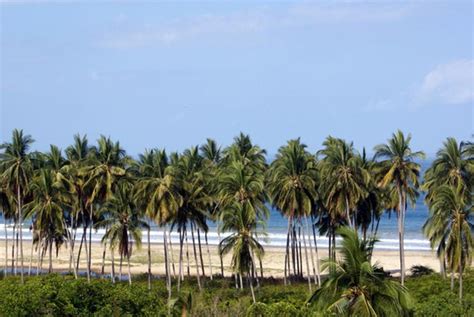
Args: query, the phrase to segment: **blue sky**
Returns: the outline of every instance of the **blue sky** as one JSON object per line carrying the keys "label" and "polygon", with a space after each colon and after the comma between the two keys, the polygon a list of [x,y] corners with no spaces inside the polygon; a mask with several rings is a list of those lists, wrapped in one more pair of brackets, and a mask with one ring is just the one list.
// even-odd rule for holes
{"label": "blue sky", "polygon": [[240,131],[248,132],[255,142],[273,153],[290,138],[301,137],[312,152],[317,150],[326,136],[331,135],[353,140],[356,147],[371,147],[384,141],[398,128],[413,134],[413,147],[433,154],[447,136],[468,140],[473,132],[474,113],[473,60],[473,5],[471,1],[377,2],[338,1],[324,2],[197,2],[67,1],[63,2],[27,1],[1,1],[0,78],[0,140],[8,140],[13,128],[22,128],[37,140],[35,148],[45,151],[51,142],[64,148],[71,142],[73,133],[86,133],[92,140],[103,134],[120,141],[133,156],[146,148],[163,147],[171,151],[202,143],[206,137],[213,137],[221,144],[229,144]]}

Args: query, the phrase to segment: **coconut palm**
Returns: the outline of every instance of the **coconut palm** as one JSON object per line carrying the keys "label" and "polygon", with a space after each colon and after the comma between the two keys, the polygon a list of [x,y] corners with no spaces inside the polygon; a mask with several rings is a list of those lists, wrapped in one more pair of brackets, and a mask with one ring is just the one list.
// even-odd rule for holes
{"label": "coconut palm", "polygon": [[[69,271],[72,266],[74,271],[79,270],[79,262],[83,244],[87,239],[86,233],[87,225],[87,213],[86,209],[87,199],[90,195],[91,188],[87,187],[87,175],[83,174],[83,170],[89,161],[91,153],[91,149],[86,136],[74,135],[74,143],[66,148],[66,163],[56,175],[58,181],[64,193],[67,193],[69,211],[67,215],[69,226],[69,242],[70,256]],[[75,260],[74,253],[77,230],[82,223],[83,228],[83,232],[77,256],[77,264],[71,263]],[[89,252],[86,251],[87,263],[89,263]]]}
{"label": "coconut palm", "polygon": [[87,175],[86,187],[90,187],[91,191],[86,203],[89,209],[89,254],[87,270],[88,272],[88,281],[90,281],[90,277],[92,261],[91,256],[91,244],[94,214],[94,206],[98,203],[107,203],[112,197],[116,186],[120,178],[124,177],[126,173],[127,163],[130,163],[130,158],[126,156],[125,150],[121,147],[119,142],[114,142],[109,138],[102,136],[98,139],[98,146],[93,148],[87,166],[80,172]]}
{"label": "coconut palm", "polygon": [[[179,192],[179,185],[175,176],[171,173],[172,171],[168,163],[168,159],[165,151],[153,150],[140,156],[138,164],[141,176],[136,185],[135,196],[135,201],[140,201],[144,204],[146,216],[162,228],[165,225],[175,217],[182,202],[182,198]],[[169,271],[168,254],[168,244],[166,240],[165,229],[163,234],[164,240],[165,264],[169,297],[171,297],[171,279]],[[151,276],[151,271],[148,275]]]}
{"label": "coconut palm", "polygon": [[[447,138],[442,147],[437,153],[436,158],[431,165],[426,171],[424,175],[424,182],[422,186],[423,190],[426,191],[425,201],[430,209],[436,197],[437,190],[444,185],[456,187],[461,186],[464,193],[467,196],[471,195],[472,184],[474,184],[474,155],[469,151],[471,144],[467,142],[458,143],[454,138]],[[440,260],[441,267],[441,271],[444,275],[446,263],[445,254],[446,241],[437,241],[433,246],[437,245],[437,255]],[[430,240],[435,237],[431,237],[432,233],[426,232]],[[452,283],[453,288],[453,272],[451,272]]]}
{"label": "coconut palm", "polygon": [[[307,217],[311,215],[317,196],[316,190],[317,186],[318,178],[315,158],[306,151],[306,145],[301,143],[299,139],[288,141],[287,145],[280,148],[275,160],[271,164],[268,175],[269,193],[273,206],[277,208],[282,214],[288,218],[288,224],[287,241],[285,259],[285,284],[287,272],[291,272],[290,267],[290,241],[293,236],[292,233],[298,225],[303,229],[303,240],[305,252],[309,288],[311,292],[311,276],[306,245],[306,239],[307,233],[302,222],[303,220],[307,222]],[[314,275],[315,283],[319,283],[320,279],[318,266],[317,273],[318,279]],[[313,270],[316,270],[313,260]],[[312,254],[311,246],[310,250]]]}
{"label": "coconut palm", "polygon": [[409,316],[412,305],[410,297],[406,288],[398,283],[387,278],[384,271],[379,266],[371,264],[370,260],[373,247],[376,240],[360,240],[356,231],[346,227],[342,227],[337,232],[343,238],[339,252],[342,259],[338,261],[328,260],[323,264],[323,268],[330,268],[328,277],[309,300],[318,310],[339,316]]}
{"label": "coconut palm", "polygon": [[16,209],[17,216],[15,225],[19,232],[19,243],[21,267],[20,273],[21,275],[21,282],[24,283],[24,274],[23,270],[24,266],[23,258],[23,236],[22,232],[23,218],[23,213],[22,208],[27,191],[27,187],[33,173],[32,163],[28,152],[31,145],[34,141],[30,135],[24,135],[23,130],[14,129],[12,133],[12,139],[11,143],[3,143],[0,147],[4,152],[0,154],[0,170],[3,171],[2,177],[8,187],[10,192],[14,193],[16,201]]}
{"label": "coconut palm", "polygon": [[[182,198],[182,203],[178,209],[176,216],[172,221],[172,227],[177,229],[180,234],[180,253],[179,274],[182,274],[183,245],[185,236],[190,229],[193,246],[193,252],[196,268],[196,274],[199,290],[202,287],[200,279],[199,266],[201,267],[201,272],[205,275],[202,257],[202,248],[199,247],[199,251],[200,263],[198,260],[198,252],[196,248],[194,231],[200,233],[199,229],[207,233],[208,228],[207,223],[207,211],[212,202],[211,198],[206,191],[206,172],[203,168],[203,160],[199,153],[198,147],[193,147],[184,151],[177,161],[172,166],[173,172],[179,181],[179,191]],[[198,240],[199,246],[201,246],[200,238]],[[178,285],[180,285],[179,278]]]}
{"label": "coconut palm", "polygon": [[357,203],[367,195],[367,187],[370,177],[368,173],[363,167],[360,158],[355,151],[352,143],[347,143],[346,141],[329,136],[323,143],[324,148],[317,153],[323,156],[320,165],[323,182],[321,182],[320,191],[324,198],[325,204],[331,213],[338,217],[344,217],[350,227],[355,228],[355,214]]}
{"label": "coconut palm", "polygon": [[[253,210],[249,208],[249,204],[240,204],[235,202],[231,205],[226,207],[223,211],[223,217],[222,232],[232,232],[219,243],[219,252],[223,255],[227,254],[232,251],[231,267],[234,273],[241,276],[246,276],[251,290],[253,300],[254,304],[256,301],[253,286],[253,280],[255,269],[255,258],[260,258],[264,255],[264,250],[262,246],[258,241],[258,222],[255,217]],[[241,287],[243,287],[242,280],[241,281]]]}
{"label": "coconut palm", "polygon": [[31,189],[33,200],[24,206],[25,210],[25,216],[33,218],[33,226],[38,238],[37,243],[37,247],[43,254],[49,250],[49,268],[48,272],[52,273],[52,255],[53,243],[55,246],[57,254],[61,245],[66,241],[67,235],[65,219],[63,214],[64,206],[61,197],[61,192],[59,188],[56,184],[54,171],[48,169],[41,169],[34,178],[31,184]]}
{"label": "coconut palm", "polygon": [[466,195],[470,193],[470,189],[474,181],[474,155],[470,151],[471,144],[467,142],[458,143],[455,138],[447,138],[442,147],[437,153],[436,158],[425,173],[424,178],[423,188],[427,193],[425,200],[429,205],[433,199],[433,196],[437,188],[443,185],[462,186],[465,190]]}
{"label": "coconut palm", "polygon": [[459,299],[462,300],[462,278],[464,269],[471,266],[474,241],[472,233],[474,229],[474,223],[472,218],[474,214],[474,207],[472,204],[472,195],[466,195],[463,186],[442,185],[433,193],[430,208],[430,215],[424,226],[424,231],[430,240],[431,246],[438,248],[438,253],[442,250],[441,254],[446,257],[448,265],[452,272],[458,271],[459,275]]}
{"label": "coconut palm", "polygon": [[[218,242],[220,243],[221,240],[219,228],[219,210],[220,206],[219,193],[219,183],[218,178],[222,160],[222,153],[221,149],[213,139],[207,139],[205,144],[201,145],[200,150],[200,154],[203,159],[203,166],[202,170],[206,171],[204,179],[207,194],[209,195],[210,201],[208,213],[211,220],[217,223]],[[208,242],[208,233],[206,230],[205,237],[209,266],[210,278],[213,279],[212,265],[210,252]],[[221,275],[223,278],[224,272],[223,259],[220,257]]]}
{"label": "coconut palm", "polygon": [[410,145],[411,135],[406,136],[399,130],[389,139],[387,144],[382,144],[378,145],[374,148],[375,152],[375,159],[380,159],[377,171],[381,178],[379,184],[382,188],[392,186],[396,191],[398,206],[397,214],[398,218],[398,226],[400,257],[400,272],[402,285],[404,285],[405,275],[404,238],[404,227],[406,208],[409,198],[409,192],[416,194],[416,191],[419,186],[420,165],[414,160],[424,158],[424,153],[420,151],[412,151]]}
{"label": "coconut palm", "polygon": [[[129,181],[125,180],[119,182],[116,186],[112,197],[104,204],[103,208],[108,211],[105,219],[97,224],[108,228],[102,239],[103,243],[107,241],[112,252],[112,256],[116,248],[120,256],[120,273],[121,271],[123,257],[127,259],[129,285],[132,284],[130,268],[130,258],[132,254],[132,247],[133,242],[137,248],[140,248],[142,241],[141,229],[148,227],[147,223],[140,219],[139,213],[133,199],[133,184]],[[114,272],[112,272],[112,280],[115,280]]]}

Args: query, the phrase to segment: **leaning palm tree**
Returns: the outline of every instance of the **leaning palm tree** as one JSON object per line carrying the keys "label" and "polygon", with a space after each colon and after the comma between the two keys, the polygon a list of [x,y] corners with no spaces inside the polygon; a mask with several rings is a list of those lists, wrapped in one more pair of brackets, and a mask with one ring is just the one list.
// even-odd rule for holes
{"label": "leaning palm tree", "polygon": [[474,229],[474,223],[472,219],[474,214],[474,207],[472,204],[472,195],[466,195],[465,190],[460,184],[456,187],[450,185],[442,185],[433,193],[432,200],[430,207],[430,215],[424,226],[424,231],[430,241],[432,247],[438,246],[438,254],[440,249],[447,259],[448,265],[452,272],[458,271],[459,275],[459,299],[462,300],[462,278],[465,267],[470,267],[472,260],[472,252],[474,248],[474,241],[472,233]]}
{"label": "leaning palm tree", "polygon": [[[108,229],[102,239],[103,243],[107,241],[112,252],[117,248],[120,256],[120,272],[123,258],[127,259],[129,284],[132,284],[130,265],[130,259],[132,252],[132,244],[135,243],[136,247],[140,248],[142,240],[141,229],[149,226],[141,218],[133,199],[133,183],[126,181],[120,181],[117,185],[112,196],[103,207],[107,211],[107,217],[96,225],[104,226]],[[114,281],[115,277],[112,271],[112,280]]]}
{"label": "leaning palm tree", "polygon": [[405,136],[399,129],[386,144],[382,144],[375,147],[375,159],[379,159],[378,173],[381,179],[379,183],[380,187],[386,187],[393,186],[396,191],[398,206],[398,226],[400,257],[400,272],[402,285],[404,285],[405,275],[404,238],[404,227],[406,208],[409,198],[408,196],[410,191],[416,193],[416,190],[419,186],[420,165],[414,160],[424,158],[424,153],[420,151],[412,151],[410,145],[411,135]]}
{"label": "leaning palm tree", "polygon": [[243,288],[242,277],[246,275],[251,291],[254,304],[256,301],[253,286],[253,282],[255,274],[255,258],[260,258],[264,255],[264,250],[262,246],[258,241],[259,232],[257,231],[262,224],[256,221],[255,215],[252,209],[250,209],[248,204],[233,203],[223,211],[223,219],[222,232],[232,232],[219,243],[219,252],[223,255],[227,254],[232,251],[231,267],[234,273],[240,276],[241,289]]}
{"label": "leaning palm tree", "polygon": [[0,154],[0,170],[3,171],[2,177],[5,181],[11,193],[15,194],[17,212],[16,223],[15,225],[19,232],[19,246],[21,266],[20,275],[21,273],[21,282],[24,283],[24,274],[23,269],[24,265],[23,258],[23,237],[22,233],[23,217],[23,213],[22,209],[27,189],[28,184],[32,176],[32,165],[29,153],[28,152],[31,145],[34,141],[30,135],[24,135],[22,130],[18,130],[14,129],[12,135],[12,139],[11,143],[3,143],[0,147],[4,152]]}
{"label": "leaning palm tree", "polygon": [[[271,164],[268,175],[269,193],[273,204],[284,216],[288,217],[288,224],[287,241],[285,259],[285,285],[286,281],[287,271],[290,272],[290,238],[293,237],[292,233],[298,225],[303,231],[303,240],[305,253],[309,288],[311,292],[311,276],[306,245],[306,239],[307,233],[304,225],[301,221],[306,221],[307,228],[307,219],[313,210],[317,196],[316,190],[317,186],[318,178],[315,159],[310,153],[306,151],[306,145],[301,143],[299,139],[288,141],[287,145],[280,148],[276,158]],[[315,271],[314,273],[315,283],[320,284],[319,265],[315,268],[313,257],[311,255],[313,271],[317,270],[317,280]],[[316,249],[316,260],[318,263],[318,254]],[[310,239],[310,250],[312,254],[312,251]]]}
{"label": "leaning palm tree", "polygon": [[340,247],[341,261],[329,260],[322,265],[326,268],[330,268],[328,277],[308,301],[323,313],[340,316],[409,316],[412,305],[411,299],[406,288],[398,283],[387,278],[383,269],[376,265],[371,264],[370,258],[375,240],[360,240],[356,231],[346,227],[342,227],[338,231],[343,240]]}

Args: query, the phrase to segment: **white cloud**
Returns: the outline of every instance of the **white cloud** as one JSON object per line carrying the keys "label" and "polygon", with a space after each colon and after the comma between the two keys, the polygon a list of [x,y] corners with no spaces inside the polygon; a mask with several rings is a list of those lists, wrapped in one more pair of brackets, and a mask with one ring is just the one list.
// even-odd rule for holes
{"label": "white cloud", "polygon": [[440,65],[431,71],[426,75],[416,96],[416,99],[422,104],[434,103],[449,104],[463,104],[471,102],[474,100],[474,60],[467,60],[463,59]]}
{"label": "white cloud", "polygon": [[386,22],[400,19],[412,12],[413,6],[409,5],[395,5],[363,3],[344,3],[339,2],[330,5],[308,4],[292,6],[280,11],[270,7],[263,7],[226,14],[209,14],[183,19],[179,19],[165,23],[143,27],[133,31],[112,35],[103,42],[104,46],[119,48],[127,48],[140,47],[157,44],[166,44],[199,36],[216,34],[226,35],[238,33],[253,33],[271,29],[301,27],[332,23],[375,23]]}

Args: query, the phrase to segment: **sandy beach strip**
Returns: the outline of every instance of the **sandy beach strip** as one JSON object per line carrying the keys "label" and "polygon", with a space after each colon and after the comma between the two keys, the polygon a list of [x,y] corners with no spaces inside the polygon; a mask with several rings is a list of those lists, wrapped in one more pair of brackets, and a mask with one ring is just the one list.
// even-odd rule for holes
{"label": "sandy beach strip", "polygon": [[[284,270],[285,249],[281,247],[266,247],[262,263],[265,277],[283,278]],[[407,270],[414,265],[421,265],[429,267],[439,272],[439,263],[434,251],[405,251]],[[395,250],[375,250],[373,256],[373,262],[376,262],[386,270],[396,276],[399,269],[399,253]],[[134,275],[147,273],[148,269],[147,245],[143,244],[139,250],[134,245],[131,260],[131,271]],[[210,270],[214,274],[220,274],[221,270],[217,247],[209,245],[209,255],[205,244],[202,247],[205,274],[209,276]],[[165,271],[163,244],[151,244],[152,275],[163,275]],[[64,244],[60,249],[57,258],[53,249],[53,267],[55,271],[65,272],[69,270],[69,251]],[[92,242],[92,268],[94,272],[100,273],[102,264],[103,244]],[[24,245],[24,264],[27,269],[30,265],[31,241],[25,240]],[[178,274],[179,244],[173,244],[172,260],[175,274]],[[189,253],[190,274],[195,276],[196,270],[192,245],[189,244]],[[0,271],[5,267],[5,240],[0,240]],[[225,275],[230,275],[231,271],[229,267],[231,260],[231,254],[227,254],[223,259]],[[111,273],[111,254],[107,248],[105,260],[105,273]],[[86,255],[83,247],[81,254],[80,271],[84,272],[86,268]],[[327,249],[319,249],[319,255],[320,261],[328,256]],[[187,266],[186,247],[184,247],[183,261],[184,271],[187,275]],[[37,252],[33,249],[32,268],[36,268],[37,258]],[[48,268],[49,260],[47,252],[43,260],[43,270]],[[9,250],[8,259],[11,266],[11,251],[12,241],[8,240]],[[116,251],[115,260],[115,269],[118,274],[119,258]],[[123,262],[123,274],[127,273],[126,258]],[[78,243],[75,249],[75,255],[77,258]],[[306,273],[306,265],[304,260],[303,268]],[[209,267],[209,256],[212,263]],[[173,265],[171,265],[171,272],[173,272]],[[310,260],[310,272],[312,269]]]}

